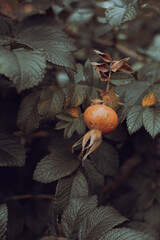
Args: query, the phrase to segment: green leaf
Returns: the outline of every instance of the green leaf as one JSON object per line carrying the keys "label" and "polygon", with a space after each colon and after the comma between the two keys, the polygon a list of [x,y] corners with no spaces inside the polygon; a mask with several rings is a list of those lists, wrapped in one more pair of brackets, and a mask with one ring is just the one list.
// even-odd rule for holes
{"label": "green leaf", "polygon": [[100,240],[116,240],[114,239],[119,240],[136,240],[134,239],[141,240],[155,240],[154,238],[147,234],[141,233],[143,232],[136,231],[132,229],[128,228],[115,228],[117,229],[112,229],[112,230],[108,232],[104,235],[101,237],[97,239]]}
{"label": "green leaf", "polygon": [[17,35],[15,39],[18,42],[26,45],[36,50],[43,50],[46,58],[48,61],[56,65],[61,66],[75,70],[75,64],[74,59],[71,53],[72,50],[75,50],[75,47],[73,45],[72,40],[68,38],[66,34],[62,31],[62,26],[56,25],[58,26],[50,26],[43,24],[40,25],[27,27],[22,26],[22,27]]}
{"label": "green leaf", "polygon": [[106,4],[106,10],[105,15],[109,24],[115,27],[119,26],[120,25],[125,22],[133,20],[137,15],[138,13],[138,1],[136,0],[124,0],[126,1],[121,0],[113,1],[111,0],[107,2],[109,4]]}
{"label": "green leaf", "polygon": [[56,189],[56,191],[54,199],[54,210],[56,214],[60,214],[60,216],[68,204],[70,199],[71,200],[74,197],[87,197],[88,195],[88,185],[84,176],[81,172],[77,172],[76,175],[69,176],[59,180]]}
{"label": "green leaf", "polygon": [[74,82],[77,83],[81,81],[82,81],[83,77],[84,77],[83,66],[82,65],[78,63],[76,66],[77,66],[77,71],[78,72],[74,73]]}
{"label": "green leaf", "polygon": [[38,85],[43,79],[43,78],[45,71],[46,63],[45,59],[39,51],[35,51],[24,49],[15,49],[12,51],[2,47],[0,47],[0,63],[1,67],[0,69],[0,73],[3,74],[9,78],[13,83],[19,92],[26,89],[31,88]]}
{"label": "green leaf", "polygon": [[88,214],[87,215],[83,220],[80,226],[78,239],[81,240],[90,240],[90,239],[94,240],[98,239],[107,232],[118,225],[128,220],[125,217],[121,216],[119,212],[114,209],[113,207],[107,207],[109,206],[105,207],[100,207],[94,210]]}
{"label": "green leaf", "polygon": [[12,135],[6,132],[0,131],[0,166],[11,167],[11,166],[20,167],[24,166],[25,162],[25,158],[26,158],[24,146],[20,143],[19,139],[18,139]]}
{"label": "green leaf", "polygon": [[125,107],[127,107],[135,104],[143,94],[151,85],[151,83],[147,82],[141,82],[135,81],[133,82],[128,84],[126,88],[126,86],[116,86],[116,93],[121,97],[123,97],[124,95]]}
{"label": "green leaf", "polygon": [[131,108],[128,113],[127,118],[127,125],[129,133],[131,134],[135,132],[140,129],[143,125],[143,110],[144,110],[142,106],[138,106],[136,105],[132,107]]}
{"label": "green leaf", "polygon": [[64,96],[63,91],[59,88],[52,86],[47,86],[49,87],[45,87],[41,92],[40,98],[38,104],[38,113],[41,117],[42,119],[53,120],[53,119],[57,113],[61,112],[62,108],[64,104]]}
{"label": "green leaf", "polygon": [[86,96],[85,93],[84,89],[82,88],[83,87],[77,84],[73,84],[69,86],[68,89],[66,96],[66,100],[67,106],[71,107],[75,107],[81,105],[84,100]]}
{"label": "green leaf", "polygon": [[96,208],[98,202],[96,196],[91,196],[93,197],[79,197],[71,199],[68,206],[67,207],[64,211],[62,216],[61,221],[63,232],[67,238],[68,239],[77,239],[78,237],[78,232],[80,224],[85,216]]}
{"label": "green leaf", "polygon": [[90,155],[90,157],[94,162],[94,164],[98,170],[100,172],[104,175],[110,176],[114,176],[117,172],[117,170],[119,163],[119,159],[117,151],[116,151],[112,145],[105,141],[103,141],[99,147]]}
{"label": "green leaf", "polygon": [[146,108],[143,113],[143,123],[146,130],[153,138],[160,132],[160,108]]}
{"label": "green leaf", "polygon": [[155,63],[156,62],[152,63],[147,63],[143,65],[143,66],[138,72],[137,76],[140,81],[145,81],[145,82],[147,81],[151,83],[152,84],[154,82],[158,81],[160,77],[160,65],[159,63]]}
{"label": "green leaf", "polygon": [[31,94],[27,96],[22,100],[18,114],[17,125],[18,123],[19,128],[25,132],[26,134],[31,133],[31,132],[39,127],[40,118],[38,114],[37,107],[37,106],[39,99],[40,95],[40,91],[35,91],[37,92],[32,92]]}
{"label": "green leaf", "polygon": [[85,170],[87,174],[89,181],[89,185],[90,189],[93,194],[98,193],[102,190],[102,188],[104,185],[104,175],[100,172],[98,170],[94,165],[94,162],[88,158],[87,158],[84,163],[85,163]]}
{"label": "green leaf", "polygon": [[151,91],[154,93],[158,100],[159,103],[160,101],[160,88],[156,88]]}
{"label": "green leaf", "polygon": [[128,73],[116,72],[117,73],[113,73],[111,76],[110,82],[113,84],[118,86],[119,85],[125,85],[130,83],[136,79],[132,76],[132,75]]}
{"label": "green leaf", "polygon": [[1,204],[0,207],[0,238],[1,240],[5,240],[6,238],[7,232],[8,216],[8,212],[7,205],[5,204]]}
{"label": "green leaf", "polygon": [[75,127],[74,120],[70,122],[69,122],[65,128],[64,133],[64,138],[71,138],[73,134],[75,131]]}
{"label": "green leaf", "polygon": [[57,123],[55,127],[56,130],[60,130],[65,128],[66,126],[67,128],[68,122],[61,120],[58,122]]}
{"label": "green leaf", "polygon": [[75,129],[79,135],[83,135],[85,133],[86,129],[86,124],[85,123],[83,114],[81,115],[77,118],[74,120],[75,128]]}
{"label": "green leaf", "polygon": [[44,157],[38,164],[34,172],[33,179],[34,177],[34,180],[44,183],[50,183],[55,181],[61,178],[69,175],[77,169],[80,164],[80,161],[68,150],[59,148],[55,148],[52,152],[52,153]]}

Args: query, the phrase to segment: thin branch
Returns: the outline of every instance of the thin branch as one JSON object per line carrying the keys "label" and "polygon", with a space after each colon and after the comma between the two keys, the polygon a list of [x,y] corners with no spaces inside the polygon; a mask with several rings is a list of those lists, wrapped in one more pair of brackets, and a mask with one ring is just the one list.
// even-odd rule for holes
{"label": "thin branch", "polygon": [[144,62],[145,61],[145,57],[144,57],[140,54],[138,53],[134,50],[127,47],[122,44],[118,43],[116,44],[115,45],[113,41],[102,38],[98,38],[95,40],[98,44],[99,43],[103,45],[117,48],[119,50],[127,55],[129,55],[131,57],[135,58],[140,61]]}
{"label": "thin branch", "polygon": [[30,199],[42,199],[51,200],[55,197],[53,195],[41,194],[36,195],[30,194],[26,194],[22,195],[19,195],[11,196],[7,198],[7,201],[17,200]]}
{"label": "thin branch", "polygon": [[109,194],[114,191],[125,182],[126,182],[127,179],[130,175],[133,170],[142,160],[143,159],[139,156],[136,155],[132,157],[127,160],[122,166],[120,170],[120,173],[118,177],[115,181],[110,184],[108,184],[105,186],[104,186],[103,190],[103,194],[109,193],[107,194]]}

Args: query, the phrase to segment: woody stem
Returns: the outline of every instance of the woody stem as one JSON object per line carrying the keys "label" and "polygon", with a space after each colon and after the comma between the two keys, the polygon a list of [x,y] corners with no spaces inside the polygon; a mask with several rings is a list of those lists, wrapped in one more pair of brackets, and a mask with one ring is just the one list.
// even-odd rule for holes
{"label": "woody stem", "polygon": [[107,84],[106,92],[108,93],[109,92],[110,82],[111,75],[111,71],[110,69],[109,74]]}

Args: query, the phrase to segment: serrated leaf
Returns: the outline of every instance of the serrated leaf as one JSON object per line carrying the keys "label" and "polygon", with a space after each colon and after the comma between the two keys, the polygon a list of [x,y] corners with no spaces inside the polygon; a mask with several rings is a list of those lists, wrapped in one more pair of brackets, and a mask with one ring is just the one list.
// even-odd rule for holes
{"label": "serrated leaf", "polygon": [[136,105],[132,107],[131,108],[128,113],[127,116],[127,125],[129,133],[131,134],[135,132],[140,129],[143,125],[143,108],[142,106],[138,106]]}
{"label": "serrated leaf", "polygon": [[40,91],[36,91],[27,96],[22,100],[18,114],[17,125],[18,123],[19,128],[25,132],[26,134],[31,133],[31,132],[39,127],[39,123],[40,119],[39,114],[38,116],[37,106],[39,99],[40,95]]}
{"label": "serrated leaf", "polygon": [[80,226],[78,239],[81,240],[91,240],[89,239],[95,240],[99,238],[104,234],[116,226],[128,220],[124,217],[117,211],[112,207],[107,207],[109,206],[105,207],[100,207],[94,210],[87,215],[82,222]]}
{"label": "serrated leaf", "polygon": [[101,190],[104,185],[104,175],[98,171],[98,169],[94,166],[94,162],[87,158],[85,161],[85,169],[89,179],[89,186],[92,193],[94,194],[100,191],[101,191]]}
{"label": "serrated leaf", "polygon": [[98,170],[100,172],[105,175],[109,176],[113,176],[117,173],[117,169],[119,164],[119,161],[118,154],[112,145],[105,141],[103,141],[99,147],[90,155],[90,158],[93,160],[94,164]]}
{"label": "serrated leaf", "polygon": [[45,87],[41,92],[40,98],[38,104],[38,113],[41,117],[42,119],[53,120],[53,119],[57,113],[61,112],[64,102],[64,96],[63,91],[59,88],[52,86],[47,86],[49,87]]}
{"label": "serrated leaf", "polygon": [[84,89],[82,88],[83,87],[77,84],[73,84],[69,86],[68,89],[66,96],[66,98],[67,106],[72,107],[76,107],[80,105],[84,100],[86,96],[85,93]]}
{"label": "serrated leaf", "polygon": [[130,83],[136,79],[132,76],[132,75],[128,73],[116,72],[117,73],[113,73],[111,76],[110,82],[113,84],[118,86],[119,85],[125,85]]}
{"label": "serrated leaf", "polygon": [[79,135],[83,135],[85,133],[86,129],[86,124],[85,123],[83,114],[81,115],[77,118],[75,120],[75,124],[74,122],[75,126],[75,129]]}
{"label": "serrated leaf", "polygon": [[160,131],[160,109],[158,108],[146,108],[143,113],[143,124],[147,132],[154,138]]}
{"label": "serrated leaf", "polygon": [[20,143],[19,139],[18,139],[12,135],[6,132],[0,131],[0,166],[11,167],[11,166],[20,167],[24,166],[25,162],[25,156],[26,158],[24,146]]}
{"label": "serrated leaf", "polygon": [[114,26],[115,27],[120,25],[125,22],[133,20],[137,15],[138,13],[138,1],[136,0],[124,0],[126,1],[120,0],[110,0],[106,9],[105,15],[110,25]]}
{"label": "serrated leaf", "polygon": [[56,130],[60,130],[65,128],[68,124],[68,122],[62,120],[58,122],[57,123],[55,127]]}
{"label": "serrated leaf", "polygon": [[75,120],[71,121],[66,125],[64,132],[64,138],[71,138],[75,130],[75,126],[74,121]]}
{"label": "serrated leaf", "polygon": [[6,238],[7,229],[8,217],[8,212],[7,205],[5,204],[1,204],[0,207],[0,238],[1,240],[5,240]]}
{"label": "serrated leaf", "polygon": [[128,84],[126,88],[126,86],[116,86],[116,90],[115,88],[117,94],[121,97],[121,96],[123,97],[124,95],[125,107],[127,107],[133,105],[134,105],[147,89],[150,87],[151,83],[147,82],[141,82],[135,81],[133,82]]}
{"label": "serrated leaf", "polygon": [[94,197],[80,197],[71,199],[70,203],[64,211],[61,220],[62,228],[65,235],[68,239],[77,239],[78,235],[78,231],[80,224],[83,219],[87,214],[95,209],[97,205],[98,201],[96,196],[92,196]]}
{"label": "serrated leaf", "polygon": [[31,88],[38,85],[43,79],[43,78],[45,71],[46,63],[45,59],[39,51],[35,51],[24,49],[15,49],[11,51],[5,48],[1,47],[0,48],[0,63],[1,67],[0,69],[0,73],[3,74],[9,78],[13,83],[19,92],[26,89]]}
{"label": "serrated leaf", "polygon": [[159,103],[160,101],[160,88],[156,88],[151,91],[154,93],[158,100]]}
{"label": "serrated leaf", "polygon": [[72,154],[68,149],[68,151],[64,149],[55,149],[52,153],[44,157],[38,164],[34,172],[33,179],[40,182],[45,183],[50,183],[55,181],[61,178],[69,175],[77,169],[80,164],[80,161],[76,158],[74,154]]}
{"label": "serrated leaf", "polygon": [[116,240],[114,239],[119,240],[136,240],[134,239],[141,240],[155,240],[154,238],[147,234],[141,233],[143,232],[136,231],[132,229],[128,228],[115,228],[117,229],[112,229],[112,230],[108,232],[104,235],[101,237],[97,239],[100,240]]}
{"label": "serrated leaf", "polygon": [[71,200],[74,197],[87,197],[88,195],[88,185],[84,176],[81,172],[79,172],[74,175],[70,176],[59,180],[57,185],[56,190],[54,201],[54,210],[56,214],[60,214],[60,216],[68,204],[70,199]]}
{"label": "serrated leaf", "polygon": [[17,42],[25,44],[30,47],[37,50],[42,49],[44,52],[46,59],[54,64],[75,70],[75,64],[73,56],[71,55],[71,51],[76,49],[75,48],[72,42],[62,30],[62,26],[56,25],[58,26],[48,26],[44,24],[35,26],[26,27],[28,28],[22,26],[22,27],[16,37]]}
{"label": "serrated leaf", "polygon": [[82,65],[78,63],[76,66],[77,66],[77,71],[78,72],[74,73],[74,82],[77,83],[81,81],[82,81],[83,77],[84,77],[83,66]]}
{"label": "serrated leaf", "polygon": [[145,81],[145,82],[147,81],[151,83],[151,85],[154,81],[155,83],[157,79],[158,81],[160,77],[160,65],[159,63],[155,63],[155,62],[153,63],[148,63],[144,64],[142,68],[139,70],[137,75],[139,80],[141,81]]}

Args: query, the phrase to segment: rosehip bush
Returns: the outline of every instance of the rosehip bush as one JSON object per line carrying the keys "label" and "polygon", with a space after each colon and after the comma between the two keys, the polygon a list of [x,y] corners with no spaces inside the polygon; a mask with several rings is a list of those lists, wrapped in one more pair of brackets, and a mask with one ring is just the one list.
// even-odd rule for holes
{"label": "rosehip bush", "polygon": [[12,0],[0,1],[0,181],[0,239],[5,240],[92,240],[160,240],[160,103],[160,2],[155,0]]}

